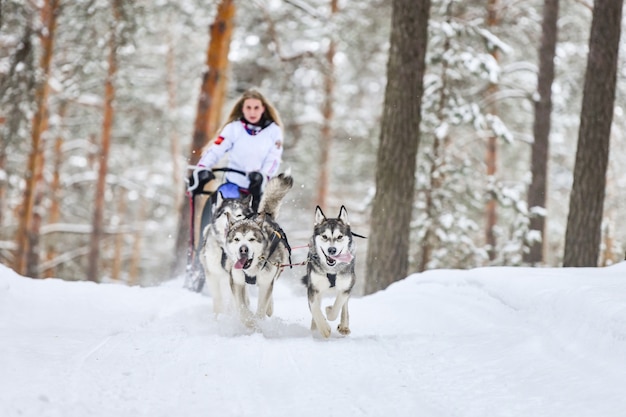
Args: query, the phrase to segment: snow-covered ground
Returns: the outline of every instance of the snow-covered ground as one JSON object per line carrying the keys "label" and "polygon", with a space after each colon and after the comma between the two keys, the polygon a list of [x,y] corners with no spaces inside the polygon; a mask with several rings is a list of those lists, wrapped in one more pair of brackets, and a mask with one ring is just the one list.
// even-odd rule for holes
{"label": "snow-covered ground", "polygon": [[328,341],[310,333],[310,317],[304,292],[291,276],[281,277],[275,291],[275,315],[251,332],[230,315],[213,317],[210,297],[185,290],[178,279],[156,288],[127,287],[122,285],[26,279],[0,264],[0,417],[166,416],[347,417],[357,416],[482,417],[510,416],[525,417],[623,417],[626,413],[626,261],[612,267],[569,269],[485,268],[466,271],[440,270],[411,276],[374,295],[350,300],[352,335],[340,338],[335,331]]}

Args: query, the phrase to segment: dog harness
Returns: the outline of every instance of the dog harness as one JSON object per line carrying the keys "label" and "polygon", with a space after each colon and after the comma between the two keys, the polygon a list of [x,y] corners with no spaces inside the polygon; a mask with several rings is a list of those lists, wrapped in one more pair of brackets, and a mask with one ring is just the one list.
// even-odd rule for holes
{"label": "dog harness", "polygon": [[331,288],[335,287],[336,281],[336,274],[327,273],[326,275],[328,279],[330,284],[330,288]]}
{"label": "dog harness", "polygon": [[245,281],[248,285],[249,284],[253,285],[256,284],[256,276],[251,276],[247,275],[244,271]]}

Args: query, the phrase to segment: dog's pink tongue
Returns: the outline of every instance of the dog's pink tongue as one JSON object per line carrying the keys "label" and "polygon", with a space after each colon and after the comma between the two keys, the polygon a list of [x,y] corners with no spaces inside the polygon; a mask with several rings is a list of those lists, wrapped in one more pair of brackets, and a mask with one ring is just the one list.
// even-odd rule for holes
{"label": "dog's pink tongue", "polygon": [[244,265],[245,265],[246,259],[238,259],[236,263],[234,264],[234,268],[237,269],[243,269]]}
{"label": "dog's pink tongue", "polygon": [[342,253],[336,256],[331,256],[331,258],[339,262],[348,263],[352,261],[353,257],[353,256],[351,253],[347,252],[346,253]]}

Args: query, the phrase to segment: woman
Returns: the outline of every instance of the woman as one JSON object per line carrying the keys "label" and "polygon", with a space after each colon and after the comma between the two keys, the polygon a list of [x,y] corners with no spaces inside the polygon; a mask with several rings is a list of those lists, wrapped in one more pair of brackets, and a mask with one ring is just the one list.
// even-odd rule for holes
{"label": "woman", "polygon": [[227,167],[246,173],[246,176],[233,172],[228,172],[225,177],[226,183],[221,186],[220,190],[225,197],[232,198],[251,193],[253,197],[252,209],[257,210],[264,182],[277,173],[280,165],[283,149],[283,134],[280,120],[277,110],[256,90],[252,89],[245,92],[233,107],[225,125],[213,143],[203,154],[190,180],[190,191],[201,190],[206,182],[214,178],[210,170],[220,161],[225,154],[229,152],[229,159]]}

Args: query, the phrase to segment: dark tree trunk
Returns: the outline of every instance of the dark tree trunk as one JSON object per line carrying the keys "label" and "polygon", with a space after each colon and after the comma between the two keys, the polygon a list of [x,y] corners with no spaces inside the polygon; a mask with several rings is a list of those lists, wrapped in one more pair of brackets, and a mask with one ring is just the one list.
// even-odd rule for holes
{"label": "dark tree trunk", "polygon": [[365,293],[369,294],[385,288],[394,282],[406,277],[408,272],[409,241],[415,186],[416,157],[420,139],[421,105],[427,43],[430,0],[393,0],[389,58],[387,68],[387,81],[379,147],[377,157],[376,194],[373,202],[371,228],[367,258],[367,276],[365,282]]}
{"label": "dark tree trunk", "polygon": [[565,241],[564,259],[563,264],[570,267],[594,267],[598,265],[601,237],[601,229],[609,152],[610,135],[614,104],[623,0],[596,0],[594,4],[581,114],[581,119],[574,172],[573,188],[571,194]]}
{"label": "dark tree trunk", "polygon": [[544,236],[545,220],[545,212],[547,196],[547,173],[552,104],[551,95],[551,89],[554,78],[554,59],[557,40],[557,25],[559,6],[559,0],[545,0],[544,4],[541,45],[539,51],[539,69],[537,87],[538,98],[535,102],[535,118],[533,128],[534,140],[532,148],[531,163],[532,180],[528,190],[528,206],[531,211],[535,208],[542,208],[544,213],[536,213],[531,215],[530,230],[539,232],[541,240],[531,242],[528,253],[524,254],[524,261],[533,265],[542,263],[544,258],[545,240]]}
{"label": "dark tree trunk", "polygon": [[[234,23],[235,11],[235,5],[233,0],[222,0],[218,6],[216,17],[210,28],[210,40],[207,51],[207,69],[203,76],[200,94],[199,98],[189,159],[190,165],[196,165],[200,158],[204,148],[208,143],[211,137],[217,130],[218,116],[221,112],[226,90],[228,60],[228,56]],[[178,275],[183,272],[185,263],[190,260],[184,255],[189,251],[190,235],[190,199],[184,199],[181,207],[174,261],[170,272],[174,275]]]}

